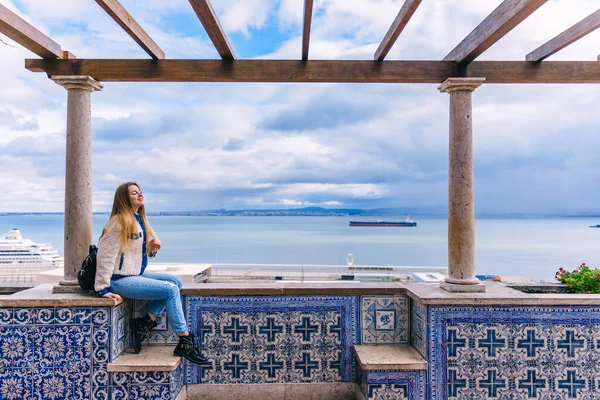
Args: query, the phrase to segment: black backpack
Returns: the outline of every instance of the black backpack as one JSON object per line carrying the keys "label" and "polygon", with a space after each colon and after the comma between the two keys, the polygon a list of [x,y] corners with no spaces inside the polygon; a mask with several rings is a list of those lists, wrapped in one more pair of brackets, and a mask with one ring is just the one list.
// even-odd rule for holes
{"label": "black backpack", "polygon": [[89,253],[83,261],[81,270],[79,271],[77,276],[78,282],[80,286],[83,290],[89,290],[94,291],[94,287],[96,272],[96,261],[98,248],[94,245],[90,245],[89,249]]}

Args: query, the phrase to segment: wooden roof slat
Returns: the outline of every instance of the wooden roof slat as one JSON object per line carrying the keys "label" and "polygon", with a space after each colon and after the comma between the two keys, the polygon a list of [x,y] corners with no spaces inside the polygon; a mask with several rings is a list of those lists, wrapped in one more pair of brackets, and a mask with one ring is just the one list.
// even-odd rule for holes
{"label": "wooden roof slat", "polygon": [[546,2],[548,0],[505,0],[491,13],[443,59],[447,61],[455,61],[459,63],[468,63],[472,61],[504,36]]}
{"label": "wooden roof slat", "polygon": [[165,54],[163,51],[153,40],[147,33],[117,0],[95,0],[113,20],[130,36],[154,59],[165,59]]}
{"label": "wooden roof slat", "polygon": [[235,55],[229,42],[219,22],[216,14],[209,0],[189,0],[189,1],[207,33],[222,59],[227,60],[235,60]]}
{"label": "wooden roof slat", "polygon": [[60,58],[63,59],[76,59],[76,56],[71,53],[68,51],[61,51],[61,55]]}
{"label": "wooden roof slat", "polygon": [[[120,60],[96,59],[65,60],[61,59],[26,59],[26,68],[35,72],[43,71],[50,75],[72,75],[74,70],[81,75],[89,75],[100,81],[149,82],[327,82],[352,83],[440,83],[449,77],[458,77],[457,63],[449,61],[387,61],[382,63],[374,61],[334,60],[319,61],[283,60],[238,60],[234,63],[225,63],[220,60],[146,60],[124,59]],[[475,61],[466,67],[466,77],[486,77],[486,83],[600,83],[600,63],[596,61],[564,62],[558,61],[539,63],[523,61],[501,61],[497,62]]]}
{"label": "wooden roof slat", "polygon": [[386,56],[400,34],[401,33],[420,4],[422,0],[406,0],[379,46],[374,55],[374,60],[382,61]]}
{"label": "wooden roof slat", "polygon": [[313,0],[304,0],[304,19],[303,30],[302,53],[302,60],[306,61],[308,58],[309,46],[311,26],[313,9]]}
{"label": "wooden roof slat", "polygon": [[526,55],[526,60],[539,62],[543,60],[567,46],[595,30],[600,27],[600,8],[598,10],[547,42],[530,53]]}
{"label": "wooden roof slat", "polygon": [[0,3],[0,32],[29,50],[43,58],[50,59],[61,57],[61,46],[55,42],[36,28],[11,11]]}

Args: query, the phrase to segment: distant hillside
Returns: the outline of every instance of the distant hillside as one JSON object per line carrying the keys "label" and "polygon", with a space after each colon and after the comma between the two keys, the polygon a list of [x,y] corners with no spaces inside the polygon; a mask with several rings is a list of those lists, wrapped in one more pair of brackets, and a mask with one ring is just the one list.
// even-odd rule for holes
{"label": "distant hillside", "polygon": [[366,216],[373,215],[446,215],[446,209],[441,207],[432,207],[428,208],[422,207],[392,208],[368,209],[330,208],[316,207],[304,207],[306,208],[286,209],[250,209],[228,210],[222,209],[214,210],[179,212],[162,212],[152,213],[156,215],[210,215],[214,216],[241,215],[255,216],[264,215],[287,215],[310,216],[358,216],[362,215]]}
{"label": "distant hillside", "polygon": [[[342,208],[304,207],[305,208],[285,209],[250,209],[228,210],[223,209],[213,210],[187,211],[173,211],[149,212],[148,215],[199,216],[389,216],[447,216],[447,209],[444,207],[412,207],[365,209]],[[600,214],[583,213],[581,214],[559,214],[507,213],[476,213],[477,218],[542,218],[571,217],[600,218]],[[23,215],[62,215],[65,213],[59,212],[0,212],[0,216]],[[94,215],[105,215],[110,214],[107,212],[94,212]]]}

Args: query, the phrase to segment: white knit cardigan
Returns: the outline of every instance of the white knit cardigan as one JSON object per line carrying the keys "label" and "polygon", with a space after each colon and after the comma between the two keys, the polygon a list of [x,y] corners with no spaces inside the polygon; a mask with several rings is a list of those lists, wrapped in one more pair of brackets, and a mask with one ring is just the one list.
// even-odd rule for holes
{"label": "white knit cardigan", "polygon": [[96,273],[95,283],[94,288],[97,293],[110,286],[111,275],[116,274],[128,276],[137,275],[141,274],[142,256],[143,234],[140,224],[136,221],[138,233],[133,235],[128,242],[127,249],[123,252],[120,251],[120,243],[119,239],[120,225],[117,219],[113,217],[113,221],[109,221],[107,231],[99,240],[98,247]]}

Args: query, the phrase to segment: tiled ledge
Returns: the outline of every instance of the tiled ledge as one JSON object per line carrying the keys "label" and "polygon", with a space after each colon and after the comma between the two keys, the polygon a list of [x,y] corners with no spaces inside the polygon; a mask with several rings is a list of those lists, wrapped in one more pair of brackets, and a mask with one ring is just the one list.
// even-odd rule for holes
{"label": "tiled ledge", "polygon": [[350,294],[361,295],[406,295],[423,304],[436,305],[583,305],[600,304],[600,295],[562,294],[529,294],[511,288],[502,283],[490,281],[485,281],[486,293],[453,293],[441,289],[437,283],[429,284],[425,283],[359,282],[327,283],[287,283],[283,282],[273,283],[209,283],[183,286],[182,294],[187,295],[210,296],[243,295],[346,295]]}
{"label": "tiled ledge", "polygon": [[407,290],[407,295],[413,299],[423,304],[432,305],[491,305],[500,306],[505,305],[509,306],[532,305],[546,306],[551,305],[600,305],[600,294],[529,294],[513,289],[499,282],[485,281],[486,292],[482,293],[451,293],[440,288],[438,284],[410,283],[404,283],[403,285]]}
{"label": "tiled ledge", "polygon": [[[271,283],[204,283],[184,285],[181,291],[183,295],[209,296],[280,295],[406,295],[422,304],[433,305],[600,305],[600,295],[566,294],[528,294],[508,287],[502,283],[487,281],[485,293],[451,293],[440,288],[439,284],[378,282],[287,283],[283,282]],[[118,305],[120,301],[99,297],[94,293],[78,294],[52,294],[52,284],[44,284],[10,295],[0,295],[0,307],[79,307],[83,306],[110,307]]]}
{"label": "tiled ledge", "polygon": [[312,282],[298,283],[287,283],[282,281],[274,282],[272,283],[202,283],[194,285],[185,285],[180,292],[184,295],[214,296],[235,295],[318,295],[322,294],[333,295],[355,294],[364,295],[402,295],[407,293],[406,289],[401,283],[381,282],[369,282],[337,281],[329,283],[316,283]]}
{"label": "tiled ledge", "polygon": [[106,307],[110,307],[118,305],[122,301],[100,297],[96,294],[92,293],[78,294],[63,294],[65,293],[56,294],[52,293],[53,284],[42,284],[30,289],[21,291],[11,295],[0,296],[0,307],[81,307],[85,306]]}

